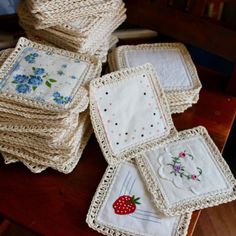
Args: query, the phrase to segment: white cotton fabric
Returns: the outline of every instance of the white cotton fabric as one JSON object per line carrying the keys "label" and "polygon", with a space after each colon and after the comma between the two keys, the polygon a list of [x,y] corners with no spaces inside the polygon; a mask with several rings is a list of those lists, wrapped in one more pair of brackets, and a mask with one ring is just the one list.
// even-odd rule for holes
{"label": "white cotton fabric", "polygon": [[134,50],[128,49],[124,51],[124,56],[127,67],[135,67],[147,63],[151,63],[156,70],[159,79],[161,84],[165,91],[169,91],[175,89],[180,90],[193,88],[193,83],[191,79],[191,75],[190,75],[183,57],[179,49],[177,48],[171,48],[167,49],[157,48],[154,51],[151,47],[150,49],[136,49]]}
{"label": "white cotton fabric", "polygon": [[167,134],[168,130],[167,125],[160,103],[159,99],[154,92],[152,83],[146,74],[142,74],[136,75],[124,80],[118,81],[115,83],[109,85],[105,85],[99,88],[94,91],[100,116],[102,120],[109,143],[114,154],[117,154],[129,148],[149,140],[161,137]]}
{"label": "white cotton fabric", "polygon": [[[194,199],[200,196],[204,196],[217,193],[223,191],[232,191],[232,188],[217,164],[205,141],[200,135],[196,135],[195,137],[187,138],[183,140],[168,144],[165,147],[146,152],[144,156],[148,163],[151,167],[155,181],[157,181],[161,191],[165,197],[165,200],[171,205],[179,203],[179,202]],[[180,162],[175,165],[180,165],[184,167],[185,174],[195,174],[199,180],[188,179],[185,175],[181,177],[178,172],[174,173],[173,166],[170,165],[173,161],[172,157],[177,157],[182,152],[193,155],[180,158]],[[202,174],[199,175],[198,167],[202,169]]]}
{"label": "white cotton fabric", "polygon": [[[102,224],[115,228],[118,230],[126,230],[138,235],[148,236],[147,235],[153,236],[155,235],[162,236],[171,236],[176,234],[176,232],[180,218],[180,216],[168,217],[161,215],[153,205],[151,200],[150,195],[146,190],[140,175],[135,166],[135,165],[128,163],[121,164],[117,173],[109,189],[108,193],[98,214],[97,221]],[[121,215],[115,214],[114,210],[112,206],[116,199],[123,195],[135,195],[136,198],[140,196],[139,202],[142,204],[136,205],[137,207],[134,213],[126,215]]]}
{"label": "white cotton fabric", "polygon": [[[71,100],[81,84],[82,83],[89,66],[88,62],[81,61],[77,59],[74,59],[54,53],[51,53],[36,49],[32,48],[25,48],[22,52],[18,57],[13,65],[11,70],[0,85],[0,90],[6,92],[13,94],[19,94],[16,88],[18,84],[14,83],[14,78],[18,75],[32,76],[40,76],[41,79],[43,79],[43,83],[37,86],[35,90],[32,89],[34,85],[30,85],[30,91],[23,95],[27,97],[33,98],[38,101],[45,102],[52,104],[57,104],[53,95],[57,91],[63,98],[67,97]],[[38,69],[44,69],[44,73],[39,75],[35,74],[33,68]],[[25,59],[30,55],[35,54],[39,55],[30,61]],[[46,82],[49,82],[51,86],[47,86]]]}

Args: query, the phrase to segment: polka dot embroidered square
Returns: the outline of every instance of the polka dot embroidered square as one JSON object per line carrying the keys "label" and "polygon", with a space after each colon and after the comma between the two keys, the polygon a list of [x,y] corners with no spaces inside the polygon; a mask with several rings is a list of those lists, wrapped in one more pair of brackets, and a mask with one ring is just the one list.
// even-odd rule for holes
{"label": "polka dot embroidered square", "polygon": [[108,161],[112,161],[111,155],[121,158],[127,154],[127,158],[132,158],[132,152],[135,153],[149,145],[159,142],[165,138],[176,133],[169,113],[163,93],[159,85],[155,79],[155,74],[151,65],[147,65],[131,70],[122,71],[105,76],[100,79],[93,81],[90,86],[91,114],[93,125],[98,139],[104,152],[104,154]]}

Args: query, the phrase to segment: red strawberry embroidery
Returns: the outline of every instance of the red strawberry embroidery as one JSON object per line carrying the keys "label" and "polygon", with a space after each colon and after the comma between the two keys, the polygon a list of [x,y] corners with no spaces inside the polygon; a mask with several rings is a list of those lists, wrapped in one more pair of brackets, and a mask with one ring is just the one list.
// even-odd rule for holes
{"label": "red strawberry embroidery", "polygon": [[124,215],[133,213],[136,209],[136,205],[141,203],[138,202],[139,198],[140,200],[139,196],[138,198],[135,198],[134,194],[132,197],[128,195],[125,195],[121,196],[114,202],[112,206],[113,206],[115,213],[115,214]]}

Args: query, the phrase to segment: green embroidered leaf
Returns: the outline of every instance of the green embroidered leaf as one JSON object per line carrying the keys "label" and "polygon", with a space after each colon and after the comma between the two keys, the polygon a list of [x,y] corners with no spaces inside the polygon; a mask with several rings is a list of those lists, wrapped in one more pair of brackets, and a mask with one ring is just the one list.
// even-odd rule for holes
{"label": "green embroidered leaf", "polygon": [[57,80],[53,79],[49,79],[49,81],[53,83],[57,82]]}
{"label": "green embroidered leaf", "polygon": [[194,157],[190,154],[188,154],[192,159],[193,161]]}
{"label": "green embroidered leaf", "polygon": [[17,82],[16,81],[12,81],[12,83],[17,84]]}
{"label": "green embroidered leaf", "polygon": [[38,88],[35,86],[33,86],[32,89],[34,91]]}
{"label": "green embroidered leaf", "polygon": [[34,67],[32,67],[33,72],[36,68]]}
{"label": "green embroidered leaf", "polygon": [[51,82],[50,84],[47,80],[45,83],[47,87],[48,86],[50,89],[51,87]]}
{"label": "green embroidered leaf", "polygon": [[197,168],[199,172],[199,175],[203,174],[202,173],[202,169],[198,167]]}

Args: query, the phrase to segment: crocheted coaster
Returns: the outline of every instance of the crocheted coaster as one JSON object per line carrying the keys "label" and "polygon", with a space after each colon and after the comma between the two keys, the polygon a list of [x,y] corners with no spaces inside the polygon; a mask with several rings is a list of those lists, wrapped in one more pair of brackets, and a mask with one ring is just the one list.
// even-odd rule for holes
{"label": "crocheted coaster", "polygon": [[7,153],[14,157],[25,164],[26,162],[28,166],[30,162],[35,165],[50,167],[64,173],[68,173],[72,171],[78,162],[80,158],[90,136],[92,131],[89,121],[79,125],[76,132],[74,144],[71,144],[73,148],[69,154],[61,153],[60,155],[59,151],[54,149],[54,153],[52,154],[45,152],[45,148],[42,150],[37,150],[36,148],[30,147],[28,148],[26,144],[22,145],[12,146],[12,143],[9,144],[6,142],[1,141],[0,145],[0,149],[3,154]]}
{"label": "crocheted coaster", "polygon": [[93,77],[97,76],[101,69],[101,63],[94,57],[74,53],[35,43],[24,38],[20,38],[15,49],[0,68],[0,78],[4,78],[0,82],[0,100],[11,101],[26,106],[33,107],[54,112],[67,112],[74,107],[78,107],[78,98],[81,99],[78,90]]}
{"label": "crocheted coaster", "polygon": [[69,21],[77,21],[78,17],[97,16],[103,17],[104,16],[112,16],[123,2],[120,0],[113,0],[96,2],[92,1],[82,1],[66,2],[61,0],[56,2],[56,4],[51,1],[49,2],[45,2],[38,8],[34,2],[33,6],[28,0],[26,3],[30,11],[33,13],[35,24],[36,29],[42,29],[53,26],[65,23]]}
{"label": "crocheted coaster", "polygon": [[[49,28],[41,30],[35,30],[33,26],[29,23],[30,16],[24,19],[22,15],[21,19],[20,24],[28,33],[38,36],[58,46],[68,50],[75,51],[75,52],[79,51],[83,53],[90,53],[94,54],[101,47],[103,43],[114,30],[122,23],[123,23],[126,18],[124,4],[122,4],[112,16],[107,16],[101,20],[100,18],[93,18],[94,25],[99,24],[99,27],[94,28],[93,30],[87,31],[88,35],[75,35],[75,36],[68,34],[67,30],[65,31],[59,30],[54,27]],[[78,32],[80,31],[70,24],[68,27]]]}
{"label": "crocheted coaster", "polygon": [[196,69],[188,52],[184,45],[180,43],[160,43],[156,44],[143,44],[135,46],[121,46],[115,49],[110,56],[109,61],[108,59],[110,70],[118,70],[124,68],[128,68],[137,66],[148,62],[149,63],[153,64],[159,77],[161,85],[166,93],[167,98],[170,105],[191,104],[194,98],[199,92],[201,88],[201,84],[199,79],[197,73]]}
{"label": "crocheted coaster", "polygon": [[181,216],[167,217],[162,215],[153,205],[150,194],[147,192],[141,177],[134,164],[125,162],[118,165],[112,165],[108,167],[98,187],[88,212],[86,221],[90,227],[99,232],[106,235],[141,235],[145,236],[152,235],[163,235],[167,236],[186,235],[191,214],[185,214]]}
{"label": "crocheted coaster", "polygon": [[154,150],[145,152],[142,156],[137,158],[137,163],[140,170],[149,190],[153,197],[155,203],[159,210],[167,215],[176,215],[221,204],[236,199],[236,182],[227,164],[224,160],[216,146],[208,135],[207,130],[203,127],[198,127],[180,132],[177,138],[171,139],[160,147]]}
{"label": "crocheted coaster", "polygon": [[[31,172],[36,173],[40,173],[49,167],[65,174],[67,174],[73,171],[81,157],[84,149],[86,146],[91,134],[92,134],[92,130],[90,126],[85,129],[85,130],[82,135],[82,139],[81,139],[79,144],[78,145],[79,147],[76,154],[71,156],[67,161],[60,165],[53,165],[52,163],[48,165],[47,161],[46,160],[42,161],[39,157],[39,162],[38,160],[34,155],[30,158],[26,159],[23,157],[15,155],[10,154],[6,152],[2,152],[2,155],[6,164],[9,164],[17,162],[22,162]],[[44,165],[38,164],[42,162],[44,163]]]}
{"label": "crocheted coaster", "polygon": [[178,134],[173,124],[165,96],[156,78],[156,74],[151,64],[146,65],[130,69],[123,70],[109,74],[90,82],[90,114],[94,130],[104,155],[109,164],[124,159],[130,159],[136,154],[140,152],[153,147],[162,141]]}

